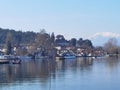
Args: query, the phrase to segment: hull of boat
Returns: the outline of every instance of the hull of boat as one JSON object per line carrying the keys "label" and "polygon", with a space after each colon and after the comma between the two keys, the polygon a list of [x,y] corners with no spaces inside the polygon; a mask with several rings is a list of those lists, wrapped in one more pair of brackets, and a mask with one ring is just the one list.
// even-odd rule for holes
{"label": "hull of boat", "polygon": [[0,57],[0,64],[3,64],[6,63],[4,64],[9,63],[17,64],[21,62],[21,59],[18,58],[12,55],[3,55],[1,56]]}
{"label": "hull of boat", "polygon": [[0,60],[0,64],[8,64],[9,62],[9,60],[1,59]]}
{"label": "hull of boat", "polygon": [[59,57],[57,57],[55,58],[59,60],[68,59],[76,59],[78,57],[74,56],[63,56]]}
{"label": "hull of boat", "polygon": [[75,56],[64,56],[64,59],[75,59],[77,57]]}

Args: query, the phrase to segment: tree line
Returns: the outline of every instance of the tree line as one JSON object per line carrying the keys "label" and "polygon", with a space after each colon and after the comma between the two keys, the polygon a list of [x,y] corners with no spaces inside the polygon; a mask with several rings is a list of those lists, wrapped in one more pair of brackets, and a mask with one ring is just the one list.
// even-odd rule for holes
{"label": "tree line", "polygon": [[[76,38],[72,38],[69,40],[65,39],[65,38],[64,36],[60,34],[61,35],[57,35],[55,36],[53,32],[51,35],[49,34],[43,29],[39,32],[35,33],[37,32],[30,31],[24,32],[20,31],[16,31],[12,29],[4,29],[0,28],[0,44],[5,44],[6,42],[6,40],[8,37],[9,36],[10,39],[11,37],[11,43],[14,44],[24,44],[37,43],[35,44],[43,46],[47,45],[48,41],[50,44],[50,42],[55,45],[58,45],[62,43],[66,44],[65,43],[71,46],[75,46],[78,45],[88,47],[93,47],[92,42],[89,40],[88,39],[84,40],[81,38],[78,40]],[[9,33],[10,35],[8,35]]]}
{"label": "tree line", "polygon": [[116,54],[120,53],[120,46],[117,45],[117,40],[114,38],[113,38],[109,40],[105,44],[103,47],[94,47],[91,40],[87,39],[84,40],[83,38],[79,38],[78,41],[76,38],[72,38],[69,40],[67,40],[64,36],[60,34],[55,36],[54,33],[50,34],[49,34],[43,29],[39,32],[35,33],[37,32],[29,31],[25,32],[12,30],[8,29],[4,29],[0,28],[0,44],[4,44],[4,45],[8,51],[6,52],[10,53],[10,48],[11,48],[15,45],[20,45],[22,44],[27,45],[31,45],[32,47],[31,46],[31,51],[35,52],[38,48],[51,51],[55,46],[60,46],[65,47],[63,46],[78,47],[83,48],[88,50],[92,50],[96,49],[103,50],[107,53],[110,54],[108,53],[112,54],[114,53]]}
{"label": "tree line", "polygon": [[9,32],[11,35],[12,40],[11,41],[12,43],[17,44],[26,43],[26,44],[34,41],[37,33],[29,31],[25,32],[20,31],[16,31],[12,29],[4,29],[0,28],[0,44],[5,44],[6,42],[7,36]]}

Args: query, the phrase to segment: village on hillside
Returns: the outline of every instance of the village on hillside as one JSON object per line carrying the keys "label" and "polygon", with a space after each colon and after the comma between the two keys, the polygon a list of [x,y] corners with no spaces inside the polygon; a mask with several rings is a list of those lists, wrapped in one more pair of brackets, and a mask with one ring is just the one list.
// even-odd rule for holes
{"label": "village on hillside", "polygon": [[[95,47],[89,39],[85,39],[81,38],[77,40],[76,38],[72,38],[69,40],[67,40],[64,36],[60,34],[58,35],[54,35],[54,33],[50,34],[46,33],[46,31],[44,30],[42,30],[38,33],[29,32],[25,32],[17,31],[17,32],[13,30],[4,30],[2,31],[6,31],[6,35],[5,33],[4,36],[0,34],[0,37],[5,39],[4,42],[1,42],[0,47],[0,62],[2,63],[6,62],[9,63],[12,59],[12,62],[15,63],[19,63],[22,61],[20,60],[26,58],[35,59],[48,58],[65,59],[73,58],[86,57],[90,57],[94,58],[108,56],[119,56],[120,51],[120,47],[115,43],[117,42],[116,39],[113,38],[106,42],[104,46],[99,46]],[[7,59],[11,59],[11,60],[7,60]]]}

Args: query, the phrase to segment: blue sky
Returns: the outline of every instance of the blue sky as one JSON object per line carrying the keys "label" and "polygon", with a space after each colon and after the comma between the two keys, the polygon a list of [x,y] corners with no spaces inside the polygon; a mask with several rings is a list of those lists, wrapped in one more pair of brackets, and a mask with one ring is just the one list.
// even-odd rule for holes
{"label": "blue sky", "polygon": [[77,38],[84,37],[82,38],[87,38],[95,34],[95,33],[104,32],[120,33],[120,0],[0,0],[0,27],[2,28],[6,28],[18,30],[27,31],[34,31],[38,32],[41,31],[39,30],[44,28],[48,33],[54,32],[56,34],[61,34],[65,35],[66,38],[70,38],[74,37]]}

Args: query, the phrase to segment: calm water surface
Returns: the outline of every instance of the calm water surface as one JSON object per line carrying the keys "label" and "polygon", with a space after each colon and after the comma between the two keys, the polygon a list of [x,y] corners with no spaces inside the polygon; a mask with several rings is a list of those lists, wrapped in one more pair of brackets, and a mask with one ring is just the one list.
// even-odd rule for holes
{"label": "calm water surface", "polygon": [[0,64],[0,90],[120,90],[120,59],[118,58],[101,58],[93,60],[90,58],[80,58],[76,60],[66,60],[62,61],[58,60],[57,61],[53,60],[46,60],[48,59],[42,60],[26,60],[21,63],[23,64],[14,65],[4,64]]}

